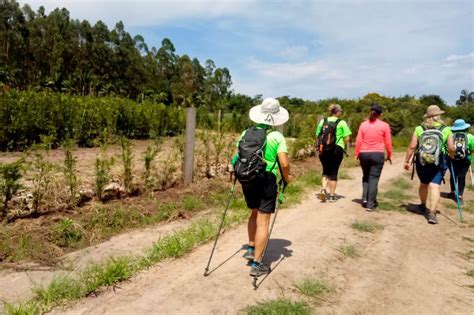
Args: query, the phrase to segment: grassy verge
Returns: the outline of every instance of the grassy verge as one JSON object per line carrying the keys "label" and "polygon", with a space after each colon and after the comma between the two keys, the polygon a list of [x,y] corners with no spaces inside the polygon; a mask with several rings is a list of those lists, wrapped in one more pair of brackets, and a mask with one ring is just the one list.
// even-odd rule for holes
{"label": "grassy verge", "polygon": [[360,232],[368,232],[372,233],[376,231],[377,230],[383,229],[383,225],[381,225],[377,223],[366,221],[360,221],[356,220],[355,222],[351,224],[351,228],[352,228]]}
{"label": "grassy verge", "polygon": [[[219,223],[218,220],[220,216],[213,220],[200,220],[187,229],[175,233],[159,240],[143,255],[132,257],[127,256],[110,259],[102,263],[92,265],[76,277],[68,276],[56,277],[48,286],[34,289],[34,298],[23,303],[13,304],[6,304],[5,308],[8,314],[39,314],[47,312],[53,308],[68,301],[82,298],[99,291],[103,288],[113,286],[122,281],[129,279],[137,273],[166,259],[181,257],[197,246],[211,240],[215,235]],[[309,172],[287,187],[285,204],[290,205],[300,200],[304,191],[303,187],[317,185],[321,182],[316,173]],[[104,227],[117,228],[126,223],[140,221],[140,217],[135,217],[132,213],[130,216],[122,210],[111,219],[107,216],[99,215],[90,228]],[[231,204],[230,211],[225,222],[225,226],[234,226],[245,221],[248,217],[248,210],[239,195]],[[215,195],[217,205],[228,198],[228,193],[220,192]],[[290,304],[290,309],[302,310],[306,309],[300,304]],[[277,307],[284,307],[284,304],[277,303]],[[172,212],[174,208],[170,208],[166,213]]]}
{"label": "grassy verge", "polygon": [[469,270],[466,274],[468,275],[466,276],[473,277],[474,279],[474,269]]}
{"label": "grassy verge", "polygon": [[270,300],[251,306],[249,306],[243,311],[249,315],[291,315],[308,315],[312,313],[310,308],[305,302],[297,301],[296,302],[286,299],[278,299],[274,300]]}

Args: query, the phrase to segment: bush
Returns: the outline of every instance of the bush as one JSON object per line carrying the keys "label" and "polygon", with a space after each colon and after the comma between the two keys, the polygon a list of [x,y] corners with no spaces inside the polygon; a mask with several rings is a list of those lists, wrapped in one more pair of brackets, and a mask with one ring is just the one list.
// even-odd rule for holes
{"label": "bush", "polygon": [[17,91],[14,90],[0,94],[0,151],[24,149],[33,144],[41,142],[40,135],[47,135],[52,137],[54,148],[67,138],[76,139],[79,146],[91,147],[104,129],[108,130],[114,135],[121,135],[134,139],[141,139],[148,138],[153,135],[175,135],[181,133],[185,124],[185,116],[184,109],[148,101],[138,103],[134,101],[117,97],[73,96],[47,92]]}

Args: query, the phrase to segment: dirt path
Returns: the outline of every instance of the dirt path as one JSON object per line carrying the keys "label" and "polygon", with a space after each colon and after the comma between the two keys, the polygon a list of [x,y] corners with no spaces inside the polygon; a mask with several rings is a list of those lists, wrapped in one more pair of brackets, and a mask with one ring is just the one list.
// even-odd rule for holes
{"label": "dirt path", "polygon": [[[462,237],[474,237],[474,228],[461,227],[439,215],[440,225],[428,225],[422,216],[395,212],[368,213],[352,200],[360,198],[360,169],[353,169],[348,173],[353,179],[340,181],[338,193],[345,196],[333,204],[327,203],[323,204],[311,193],[301,205],[280,212],[270,244],[267,260],[272,262],[273,271],[260,285],[259,290],[253,291],[248,267],[242,257],[242,246],[246,241],[246,226],[241,226],[224,234],[221,238],[211,268],[217,268],[207,277],[203,277],[203,271],[208,259],[212,244],[199,247],[184,258],[165,262],[120,285],[119,289],[105,291],[97,297],[84,299],[65,309],[56,309],[54,313],[83,314],[234,314],[246,306],[267,299],[285,297],[302,299],[293,288],[294,283],[306,276],[326,279],[335,290],[328,299],[316,308],[319,313],[330,314],[472,314],[474,307],[474,295],[472,290],[464,286],[474,282],[466,276],[466,270],[474,268],[474,264],[463,256],[473,245]],[[384,226],[383,230],[372,233],[363,233],[353,230],[350,226],[356,219],[376,222]],[[382,189],[401,174],[400,158],[394,165],[385,167],[381,181]],[[363,256],[357,259],[346,258],[336,249],[343,244],[354,245]],[[455,210],[445,210],[443,214],[456,219]],[[465,214],[466,220],[472,220],[472,216]]]}

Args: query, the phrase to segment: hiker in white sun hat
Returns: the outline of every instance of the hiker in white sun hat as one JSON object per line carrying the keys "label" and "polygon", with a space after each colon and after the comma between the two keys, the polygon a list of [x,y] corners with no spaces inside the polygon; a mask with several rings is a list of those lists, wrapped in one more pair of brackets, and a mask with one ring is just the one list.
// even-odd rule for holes
{"label": "hiker in white sun hat", "polygon": [[289,113],[285,108],[281,107],[278,100],[271,98],[265,98],[262,103],[251,108],[249,112],[249,118],[254,122],[258,124],[263,124],[271,126],[279,126],[284,124],[289,118]]}
{"label": "hiker in white sun hat", "polygon": [[270,267],[262,262],[262,258],[268,237],[268,232],[271,214],[275,212],[278,191],[277,182],[278,169],[284,184],[289,183],[291,179],[287,145],[283,134],[272,127],[284,124],[290,118],[287,110],[279,105],[279,101],[273,98],[265,98],[262,103],[251,108],[249,114],[250,119],[257,124],[244,131],[237,142],[238,151],[232,160],[234,174],[241,184],[246,203],[251,212],[248,222],[248,246],[244,258],[250,261],[251,268],[250,276],[257,277],[270,272]]}

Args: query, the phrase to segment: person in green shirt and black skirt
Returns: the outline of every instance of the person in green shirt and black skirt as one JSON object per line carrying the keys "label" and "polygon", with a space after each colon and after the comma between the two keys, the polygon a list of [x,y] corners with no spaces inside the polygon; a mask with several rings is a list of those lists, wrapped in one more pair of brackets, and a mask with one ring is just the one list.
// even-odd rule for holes
{"label": "person in green shirt and black skirt", "polygon": [[[346,122],[339,117],[344,113],[341,106],[337,104],[331,104],[328,109],[330,113],[330,116],[325,118],[319,122],[316,131],[317,143],[319,155],[323,170],[322,175],[322,188],[320,192],[319,197],[322,202],[329,200],[329,202],[336,202],[336,191],[338,172],[343,159],[343,155],[347,153],[349,146],[350,136],[352,133]],[[329,188],[329,195],[327,191]]]}

